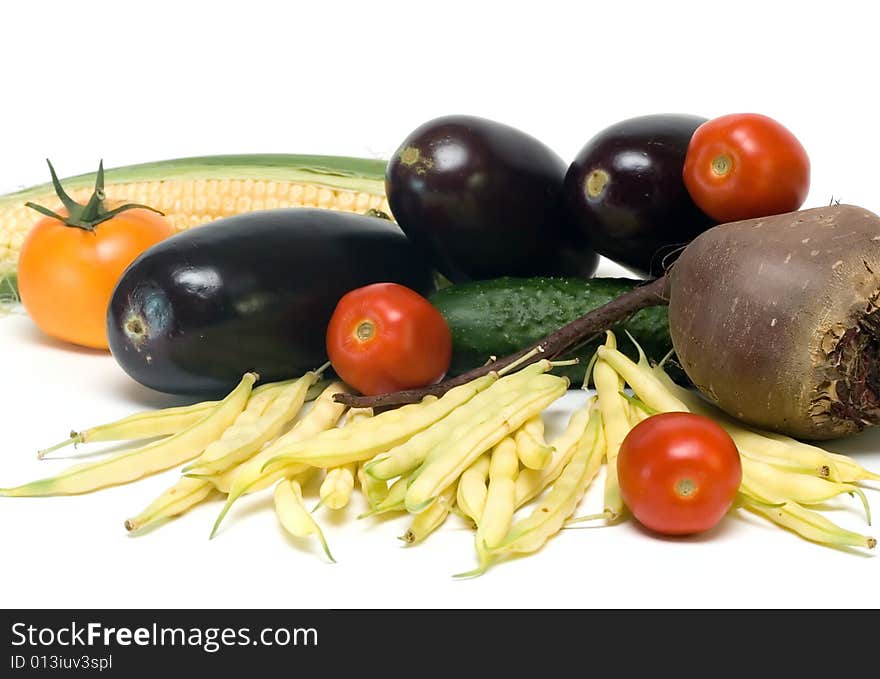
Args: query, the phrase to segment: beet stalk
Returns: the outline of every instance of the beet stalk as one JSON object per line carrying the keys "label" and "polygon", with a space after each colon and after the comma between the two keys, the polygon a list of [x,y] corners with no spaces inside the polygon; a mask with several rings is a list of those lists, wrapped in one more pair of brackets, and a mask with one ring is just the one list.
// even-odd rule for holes
{"label": "beet stalk", "polygon": [[666,304],[666,278],[662,277],[638,287],[562,327],[539,342],[511,355],[489,361],[485,364],[458,376],[423,388],[401,391],[375,396],[359,396],[345,393],[335,394],[334,399],[338,402],[353,407],[386,407],[418,402],[426,395],[442,396],[446,391],[493,371],[500,370],[537,349],[539,353],[522,361],[521,366],[543,359],[553,359],[597,334],[603,332],[644,308]]}
{"label": "beet stalk", "polygon": [[707,230],[688,245],[666,275],[628,293],[570,323],[533,346],[426,389],[369,397],[338,396],[337,401],[356,406],[391,406],[418,401],[426,394],[440,395],[453,386],[505,366],[535,348],[543,349],[542,357],[556,357],[646,306],[669,304],[670,332],[677,358],[688,377],[707,398],[735,418],[758,427],[805,439],[828,439],[846,435],[880,423],[880,223],[880,217],[864,208],[848,205],[835,205],[720,225]]}

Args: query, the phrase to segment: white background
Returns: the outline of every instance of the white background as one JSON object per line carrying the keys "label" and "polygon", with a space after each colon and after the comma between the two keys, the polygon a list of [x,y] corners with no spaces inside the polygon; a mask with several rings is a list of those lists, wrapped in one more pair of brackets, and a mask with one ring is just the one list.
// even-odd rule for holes
{"label": "white background", "polygon": [[[469,113],[507,122],[539,137],[567,160],[600,128],[629,116],[659,112],[684,112],[711,116],[752,110],[778,118],[800,138],[812,160],[813,180],[807,208],[839,199],[880,212],[877,172],[876,13],[868,3],[669,2],[537,3],[245,2],[52,2],[2,3],[0,57],[4,95],[0,113],[0,191],[47,180],[44,158],[50,157],[63,176],[93,170],[100,157],[109,166],[197,154],[249,152],[295,152],[387,157],[413,127],[440,114]],[[880,600],[877,557],[816,546],[748,516],[733,516],[708,536],[679,540],[657,539],[630,523],[615,527],[565,531],[537,555],[500,565],[478,580],[452,581],[451,574],[473,567],[471,535],[453,520],[421,547],[405,548],[396,540],[407,520],[355,522],[356,507],[338,521],[319,513],[338,563],[330,566],[315,547],[288,540],[277,525],[266,493],[241,501],[214,542],[206,539],[218,505],[210,504],[141,538],[126,537],[121,522],[174,480],[173,472],[134,484],[75,498],[0,499],[0,602],[9,607],[660,607],[878,607]],[[65,347],[40,335],[24,315],[0,320],[3,438],[0,450],[0,487],[53,473],[67,462],[36,462],[33,451],[79,428],[173,401],[130,382],[108,355]],[[880,468],[880,437],[870,433],[834,445],[837,450],[856,453],[865,466]],[[573,393],[552,408],[547,421],[554,430],[584,395]],[[841,502],[833,518],[848,527],[865,529],[853,502]],[[590,495],[583,511],[593,511],[599,498]],[[619,272],[605,261],[599,273]]]}

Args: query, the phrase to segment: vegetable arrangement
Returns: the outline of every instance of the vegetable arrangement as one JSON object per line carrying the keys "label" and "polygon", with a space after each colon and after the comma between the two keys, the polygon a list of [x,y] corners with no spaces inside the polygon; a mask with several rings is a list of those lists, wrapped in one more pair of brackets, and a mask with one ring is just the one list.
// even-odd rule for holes
{"label": "vegetable arrangement", "polygon": [[[880,422],[877,302],[880,291],[880,217],[858,206],[837,205],[800,210],[809,190],[810,161],[795,136],[775,120],[752,114],[715,118],[667,114],[632,118],[608,127],[587,142],[570,165],[534,137],[500,123],[470,116],[444,116],[411,131],[388,162],[311,156],[218,156],[133,166],[52,183],[65,211],[40,207],[47,220],[34,225],[20,203],[47,196],[44,186],[0,198],[0,216],[10,227],[2,282],[18,278],[25,309],[47,333],[109,352],[130,377],[155,390],[211,399],[91,427],[40,453],[41,457],[65,445],[114,440],[159,439],[0,493],[9,497],[82,494],[181,466],[180,480],[124,525],[140,533],[215,496],[226,497],[210,535],[214,536],[241,495],[272,489],[277,520],[292,535],[316,538],[332,561],[320,514],[344,510],[359,489],[368,517],[392,512],[412,517],[403,541],[418,544],[455,514],[473,527],[477,575],[511,554],[535,552],[573,521],[602,520],[612,525],[631,516],[655,533],[678,535],[709,531],[733,511],[748,510],[817,543],[873,548],[875,539],[834,525],[820,510],[841,494],[858,497],[870,522],[869,502],[861,486],[880,477],[853,460],[804,442],[844,436]],[[596,392],[549,441],[542,413],[573,386]],[[600,253],[630,269],[639,278],[593,279]],[[578,516],[585,495],[596,478],[603,480],[602,507]],[[82,306],[57,309],[60,288],[82,289]],[[118,241],[106,267],[80,266]],[[93,196],[81,205],[75,202],[86,181],[94,183]],[[635,341],[619,349],[616,338],[625,334]]]}
{"label": "vegetable arrangement", "polygon": [[446,388],[517,359],[525,352],[539,347],[549,356],[556,357],[647,306],[669,305],[669,331],[678,360],[696,388],[728,414],[759,427],[807,439],[832,439],[878,424],[875,368],[877,337],[874,316],[880,285],[877,263],[880,252],[880,217],[860,207],[842,205],[831,206],[720,225],[698,236],[685,249],[667,274],[585,314],[527,349],[428,388],[350,401],[361,406],[407,402],[426,393],[441,394]]}
{"label": "vegetable arrangement", "polygon": [[[157,442],[74,466],[53,477],[1,490],[0,494],[16,497],[77,494],[126,483],[184,463],[180,480],[124,524],[129,532],[141,533],[219,494],[227,497],[210,534],[213,538],[238,497],[274,487],[274,508],[280,524],[294,536],[318,538],[329,560],[333,558],[319,522],[320,513],[344,510],[358,487],[368,508],[360,519],[387,513],[410,514],[411,525],[401,537],[408,544],[420,543],[455,513],[473,524],[477,567],[460,575],[477,575],[511,554],[536,552],[570,522],[603,518],[614,523],[631,513],[648,528],[669,535],[708,531],[733,507],[750,510],[817,543],[873,548],[875,539],[838,527],[813,507],[842,494],[858,494],[870,521],[867,499],[858,484],[880,478],[859,465],[854,459],[729,422],[641,355],[637,364],[616,349],[616,338],[610,331],[591,368],[597,395],[571,414],[566,430],[546,441],[541,413],[568,390],[568,379],[552,374],[559,364],[545,359],[486,374],[435,397],[384,412],[346,408],[333,398],[346,385],[321,379],[326,366],[290,380],[253,387],[257,376],[249,372],[223,400],[138,414],[85,431],[60,445],[76,442],[162,436]],[[603,507],[576,518],[585,493],[605,466]]]}

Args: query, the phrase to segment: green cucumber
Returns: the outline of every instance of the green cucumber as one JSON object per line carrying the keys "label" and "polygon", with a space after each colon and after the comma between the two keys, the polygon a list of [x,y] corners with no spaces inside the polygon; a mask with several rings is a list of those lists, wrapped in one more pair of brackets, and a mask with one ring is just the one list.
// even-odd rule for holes
{"label": "green cucumber", "polygon": [[[534,343],[568,323],[630,290],[643,281],[624,278],[512,278],[508,277],[453,285],[435,292],[430,299],[449,324],[453,340],[453,356],[449,376],[455,376],[483,364],[492,356],[500,357],[512,354]],[[613,328],[621,351],[634,360],[638,359],[638,352],[627,336],[627,332],[637,341],[651,360],[660,362],[672,348],[666,306],[643,309],[623,323]],[[587,368],[598,345],[604,342],[603,335],[560,358],[579,358],[578,365],[558,369],[559,373],[570,377],[573,387],[581,386]],[[671,374],[678,382],[686,382],[686,378],[678,366],[671,362],[667,365]]]}

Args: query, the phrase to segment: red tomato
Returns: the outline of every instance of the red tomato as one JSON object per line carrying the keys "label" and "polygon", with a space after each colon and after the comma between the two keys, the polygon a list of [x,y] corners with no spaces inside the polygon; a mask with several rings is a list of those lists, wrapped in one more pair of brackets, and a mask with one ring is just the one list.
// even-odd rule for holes
{"label": "red tomato", "polygon": [[697,128],[688,146],[683,171],[684,182],[692,199],[703,212],[721,222],[727,222],[772,215],[798,210],[806,199],[810,184],[810,161],[802,145],[790,131],[772,118],[757,114],[731,114],[708,121]]}
{"label": "red tomato", "polygon": [[730,436],[715,421],[700,415],[676,412],[656,415],[646,419],[632,429],[622,443],[617,460],[620,491],[624,502],[639,522],[657,532],[671,535],[690,534],[705,531],[716,525],[730,508],[741,483],[742,469],[739,453]]}
{"label": "red tomato", "polygon": [[329,323],[326,339],[327,353],[333,367],[341,379],[365,395],[373,395],[430,385],[442,379],[450,365],[452,350],[451,332],[443,316],[428,300],[407,287],[392,283],[379,283],[352,290],[340,300]]}

